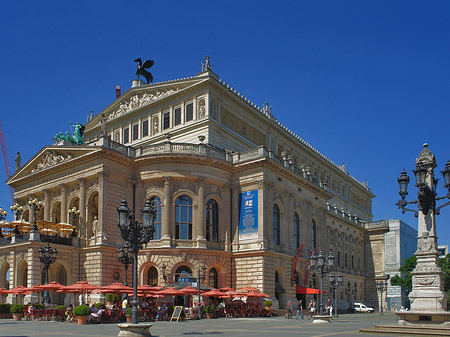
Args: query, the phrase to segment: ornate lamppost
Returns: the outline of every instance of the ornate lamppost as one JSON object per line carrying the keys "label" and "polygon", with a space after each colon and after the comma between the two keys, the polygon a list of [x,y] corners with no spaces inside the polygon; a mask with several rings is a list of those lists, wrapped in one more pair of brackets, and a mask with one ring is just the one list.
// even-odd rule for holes
{"label": "ornate lamppost", "polygon": [[31,200],[28,203],[32,209],[33,213],[33,222],[32,231],[38,231],[37,222],[37,210],[38,212],[41,208],[43,204],[43,202],[41,201],[39,201],[35,198]]}
{"label": "ornate lamppost", "polygon": [[198,291],[198,319],[201,319],[202,314],[201,312],[201,308],[200,295],[201,297],[200,290],[201,290],[200,288],[201,282],[205,280],[206,278],[206,268],[204,264],[202,268],[198,267],[197,281]]}
{"label": "ornate lamppost", "polygon": [[[72,216],[72,224],[74,227],[72,231],[71,235],[72,239],[73,237],[77,237],[76,228],[76,224],[77,218],[80,214],[82,212],[75,207],[71,208],[73,209],[68,209],[68,212],[69,216]],[[81,236],[81,231],[80,234]]]}
{"label": "ornate lamppost", "polygon": [[383,315],[383,291],[384,293],[387,289],[387,280],[382,280],[384,281],[377,281],[376,284],[376,288],[380,293],[380,315]]}
{"label": "ornate lamppost", "polygon": [[338,317],[338,313],[337,298],[337,288],[340,287],[343,282],[343,277],[341,273],[342,272],[337,272],[336,276],[333,272],[330,272],[329,277],[329,282],[334,293],[334,304],[335,308],[334,312],[335,317]]}
{"label": "ornate lamppost", "polygon": [[[45,284],[48,284],[49,268],[50,265],[55,262],[55,261],[57,257],[57,252],[56,248],[52,249],[50,247],[48,241],[46,247],[41,247],[38,249],[39,257],[41,263],[44,264],[44,269],[46,273],[45,282]],[[49,291],[47,290],[45,291],[44,292],[44,296],[42,302],[47,305],[51,303],[51,300],[49,296]]]}
{"label": "ornate lamppost", "polygon": [[24,211],[23,206],[21,206],[17,203],[10,207],[11,211],[14,213],[16,222],[17,221],[21,219],[20,218]]}
{"label": "ornate lamppost", "polygon": [[318,252],[320,253],[316,256],[314,252],[312,254],[310,258],[310,263],[309,270],[315,274],[318,274],[320,277],[320,299],[319,312],[321,316],[323,312],[323,276],[328,273],[331,272],[334,266],[334,257],[331,250],[327,258],[327,261],[325,261],[325,257],[321,251]]}
{"label": "ornate lamppost", "polygon": [[129,210],[125,197],[121,202],[120,206],[117,209],[119,220],[118,226],[122,237],[125,241],[133,255],[133,277],[132,324],[138,324],[138,311],[137,304],[138,306],[137,293],[137,267],[138,253],[141,248],[153,238],[153,234],[155,230],[153,225],[156,212],[152,207],[150,200],[147,200],[143,209],[141,209],[142,217],[142,223],[135,220],[135,216],[133,212]]}
{"label": "ornate lamppost", "polygon": [[[411,201],[406,201],[407,189],[410,179],[404,169],[398,179],[400,199],[396,205],[404,212],[409,211],[413,212],[418,219],[418,248],[415,254],[418,263],[412,273],[412,282],[413,288],[409,295],[411,306],[411,311],[426,312],[445,312],[447,308],[447,295],[444,290],[443,285],[443,273],[438,264],[439,254],[437,250],[436,220],[435,216],[439,214],[441,208],[450,205],[450,200],[436,208],[436,201],[444,199],[450,199],[450,161],[447,161],[444,171],[441,171],[444,179],[444,188],[448,189],[447,195],[442,197],[437,196],[436,188],[438,180],[434,177],[434,170],[437,166],[435,157],[428,148],[428,144],[424,144],[424,148],[415,162],[415,168],[414,172],[416,183],[418,189],[417,200]],[[414,210],[405,207],[409,204],[417,204],[418,211]]]}
{"label": "ornate lamppost", "polygon": [[117,251],[119,263],[120,261],[123,265],[124,263],[125,274],[124,285],[128,287],[127,280],[127,273],[128,265],[132,264],[134,260],[133,256],[130,254],[130,250],[128,246],[126,244],[123,246],[119,247]]}
{"label": "ornate lamppost", "polygon": [[[0,210],[0,221],[4,221],[2,220],[6,219],[7,213],[7,211],[2,209],[1,207]],[[0,238],[4,238],[3,236],[2,229],[0,226]]]}

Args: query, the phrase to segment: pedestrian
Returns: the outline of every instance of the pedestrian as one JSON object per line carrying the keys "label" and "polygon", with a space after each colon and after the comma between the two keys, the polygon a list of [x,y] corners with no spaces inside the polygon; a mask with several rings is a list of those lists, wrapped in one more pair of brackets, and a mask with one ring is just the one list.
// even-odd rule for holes
{"label": "pedestrian", "polygon": [[293,301],[289,300],[286,305],[285,307],[286,317],[288,319],[292,319],[292,302]]}
{"label": "pedestrian", "polygon": [[308,309],[312,316],[313,315],[315,314],[315,304],[314,300],[311,300],[308,306]]}
{"label": "pedestrian", "polygon": [[328,299],[326,304],[325,309],[327,310],[327,314],[332,317],[333,307],[331,299]]}
{"label": "pedestrian", "polygon": [[300,313],[301,320],[302,319],[304,319],[303,314],[303,306],[301,298],[299,301],[298,299],[298,306],[297,308],[296,319],[298,319]]}

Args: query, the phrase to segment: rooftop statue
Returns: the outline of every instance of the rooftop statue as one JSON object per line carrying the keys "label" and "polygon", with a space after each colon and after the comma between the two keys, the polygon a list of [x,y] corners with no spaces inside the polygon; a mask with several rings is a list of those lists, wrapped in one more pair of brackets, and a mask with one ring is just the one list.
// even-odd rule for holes
{"label": "rooftop statue", "polygon": [[79,145],[83,145],[84,143],[84,132],[85,126],[79,123],[75,124],[71,123],[71,126],[74,127],[73,135],[71,136],[69,132],[65,131],[65,135],[61,132],[58,133],[53,140],[57,142],[65,140],[72,143]]}
{"label": "rooftop statue", "polygon": [[146,60],[143,64],[141,58],[137,58],[133,61],[136,62],[137,62],[137,66],[136,75],[138,75],[138,79],[139,79],[139,75],[142,75],[146,80],[148,84],[151,82],[153,82],[153,77],[151,73],[145,69],[151,68],[153,66],[154,62],[153,60]]}

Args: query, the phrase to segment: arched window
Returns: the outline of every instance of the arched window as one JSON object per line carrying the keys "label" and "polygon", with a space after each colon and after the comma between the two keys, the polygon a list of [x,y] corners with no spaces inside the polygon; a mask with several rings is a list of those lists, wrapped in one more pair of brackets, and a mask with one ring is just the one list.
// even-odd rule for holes
{"label": "arched window", "polygon": [[176,201],[176,209],[175,238],[179,239],[192,240],[192,200],[187,196],[180,196]]}
{"label": "arched window", "polygon": [[294,224],[293,222],[294,228],[294,246],[295,248],[299,248],[300,246],[300,240],[301,242],[300,233],[301,230],[300,225],[300,220],[299,216],[297,212],[295,212],[294,215]]}
{"label": "arched window", "polygon": [[157,286],[158,284],[158,273],[157,269],[153,266],[150,268],[149,268],[147,276],[147,284],[151,286]]}
{"label": "arched window", "polygon": [[217,289],[218,287],[218,274],[216,269],[215,268],[211,268],[209,272],[209,283],[208,285],[213,288]]}
{"label": "arched window", "polygon": [[154,225],[155,231],[153,235],[153,240],[157,240],[161,239],[161,201],[159,197],[157,196],[153,196],[150,200],[151,204],[153,208],[156,212],[156,216],[154,219]]}
{"label": "arched window", "polygon": [[273,210],[273,240],[275,245],[280,245],[280,212],[279,207],[275,204],[274,203]]}
{"label": "arched window", "polygon": [[312,219],[311,237],[312,243],[312,250],[316,249],[317,245],[317,228],[316,223],[314,219]]}
{"label": "arched window", "polygon": [[206,240],[214,242],[218,242],[218,205],[216,201],[212,199],[207,202],[206,207]]}
{"label": "arched window", "polygon": [[192,272],[190,268],[186,266],[182,266],[178,268],[175,273],[175,282],[178,282],[178,279],[181,277],[185,276],[192,275]]}

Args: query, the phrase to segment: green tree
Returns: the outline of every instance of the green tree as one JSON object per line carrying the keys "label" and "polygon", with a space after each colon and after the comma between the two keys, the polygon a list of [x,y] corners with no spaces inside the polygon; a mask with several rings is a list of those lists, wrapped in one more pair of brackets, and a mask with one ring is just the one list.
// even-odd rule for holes
{"label": "green tree", "polygon": [[[408,290],[408,292],[412,290],[412,277],[411,273],[414,269],[417,263],[417,260],[415,256],[411,256],[413,257],[408,258],[403,265],[399,270],[405,276],[403,277],[397,275],[391,278],[391,285],[396,285],[401,286]],[[443,258],[439,258],[439,265],[444,274],[443,277],[443,283],[444,289],[449,295],[449,304],[450,302],[450,254],[448,254]]]}

